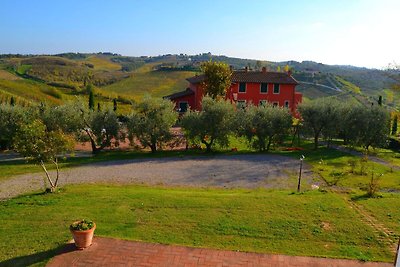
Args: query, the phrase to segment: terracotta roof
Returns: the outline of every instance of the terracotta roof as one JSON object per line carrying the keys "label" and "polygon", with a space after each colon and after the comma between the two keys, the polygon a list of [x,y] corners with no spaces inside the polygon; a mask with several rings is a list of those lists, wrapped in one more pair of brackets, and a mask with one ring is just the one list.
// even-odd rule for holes
{"label": "terracotta roof", "polygon": [[194,94],[194,90],[193,92],[190,88],[188,88],[184,91],[179,92],[166,96],[162,97],[165,99],[172,99],[170,100],[185,96],[193,95]]}
{"label": "terracotta roof", "polygon": [[[232,75],[232,82],[244,82],[265,83],[269,83],[292,84],[298,84],[298,82],[291,76],[284,72],[272,72],[266,71],[268,72],[256,71],[234,71]],[[199,75],[187,79],[190,83],[194,84],[202,82],[206,79],[204,75]]]}
{"label": "terracotta roof", "polygon": [[203,73],[202,75],[198,75],[185,79],[188,81],[193,84],[196,84],[204,81],[205,80],[205,76]]}

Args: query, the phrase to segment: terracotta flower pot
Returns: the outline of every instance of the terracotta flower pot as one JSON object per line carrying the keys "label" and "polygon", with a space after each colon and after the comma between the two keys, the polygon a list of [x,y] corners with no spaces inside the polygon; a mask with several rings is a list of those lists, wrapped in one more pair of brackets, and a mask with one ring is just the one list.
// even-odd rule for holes
{"label": "terracotta flower pot", "polygon": [[93,236],[94,234],[94,230],[96,229],[96,225],[97,224],[93,223],[93,227],[91,229],[87,230],[83,230],[79,231],[79,230],[70,230],[73,236],[74,242],[75,240],[75,245],[77,248],[81,250],[86,248],[90,246],[92,243]]}

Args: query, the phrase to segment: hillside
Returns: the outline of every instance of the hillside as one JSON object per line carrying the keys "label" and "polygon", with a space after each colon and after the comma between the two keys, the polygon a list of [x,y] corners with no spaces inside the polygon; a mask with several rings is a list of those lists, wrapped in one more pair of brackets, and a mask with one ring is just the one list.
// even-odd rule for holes
{"label": "hillside", "polygon": [[186,79],[198,73],[201,62],[208,60],[221,61],[225,62],[237,70],[246,67],[253,69],[259,69],[264,66],[275,71],[283,68],[287,65],[293,71],[293,75],[299,82],[298,90],[303,93],[306,100],[322,97],[336,97],[345,101],[356,101],[364,103],[374,102],[381,94],[384,99],[384,103],[395,109],[400,102],[400,95],[399,90],[393,89],[400,84],[400,75],[398,71],[387,71],[349,66],[329,65],[308,61],[271,62],[212,55],[208,53],[196,55],[165,55],[153,57],[129,57],[111,53],[84,54],[80,53],[66,53],[55,55],[0,55],[0,101],[6,101],[12,96],[25,103],[46,102],[58,104],[76,97],[85,97],[87,84],[92,84],[99,102],[108,104],[115,98],[123,105],[127,105],[132,101],[139,101],[146,94],[159,97],[183,90],[187,87]]}

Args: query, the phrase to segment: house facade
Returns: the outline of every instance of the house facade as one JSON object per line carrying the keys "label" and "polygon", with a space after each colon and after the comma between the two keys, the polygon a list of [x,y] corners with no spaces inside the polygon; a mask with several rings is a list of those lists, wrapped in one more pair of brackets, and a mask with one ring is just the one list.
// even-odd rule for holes
{"label": "house facade", "polygon": [[[263,68],[262,71],[251,71],[247,69],[243,70],[233,71],[231,81],[231,85],[226,94],[226,98],[239,106],[245,106],[249,104],[257,105],[269,103],[277,106],[289,108],[291,112],[295,116],[298,104],[302,102],[302,94],[297,92],[295,88],[298,83],[291,75],[291,73],[281,72],[271,72]],[[187,79],[189,86],[185,91],[180,92],[164,97],[176,103],[176,109],[180,112],[184,112],[190,107],[191,110],[201,110],[201,101],[204,95],[203,84],[205,77],[204,75],[199,75]]]}

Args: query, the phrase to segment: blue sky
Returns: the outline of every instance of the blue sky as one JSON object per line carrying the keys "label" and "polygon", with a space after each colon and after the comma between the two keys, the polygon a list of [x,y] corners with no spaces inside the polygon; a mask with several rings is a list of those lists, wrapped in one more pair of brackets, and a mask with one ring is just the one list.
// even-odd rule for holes
{"label": "blue sky", "polygon": [[251,0],[243,1],[205,0],[201,1],[177,0],[164,1],[128,0],[111,0],[107,1],[81,0],[56,1],[52,0],[0,0],[0,53],[18,53],[51,54],[65,52],[112,52],[133,56],[177,53],[196,54],[206,52],[237,57],[276,61],[295,60],[310,60],[330,64],[344,64],[380,68],[394,61],[400,64],[400,21],[397,17],[400,7],[400,0],[306,0],[266,1]]}

